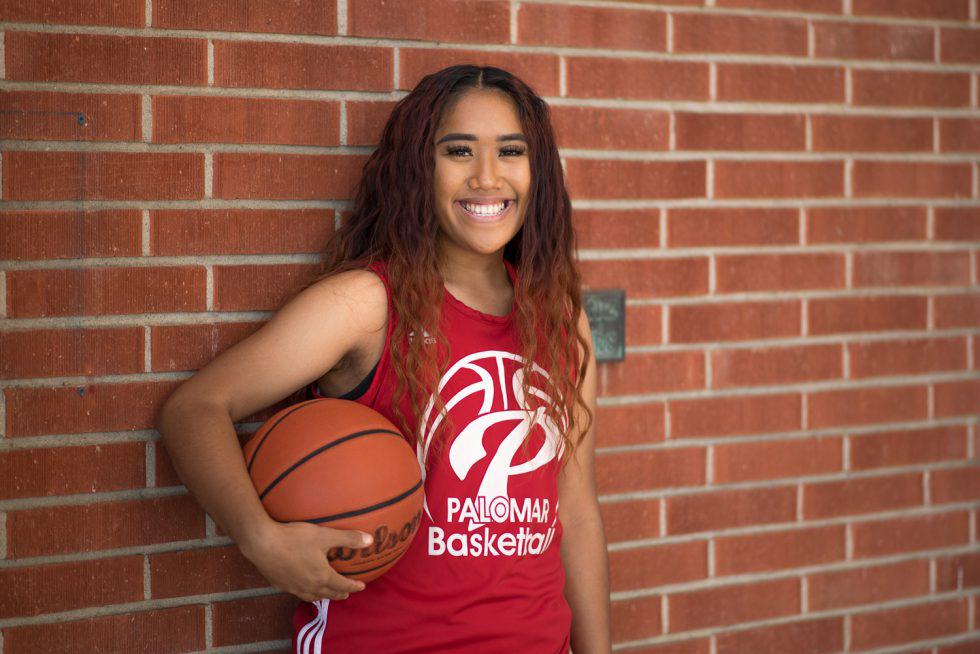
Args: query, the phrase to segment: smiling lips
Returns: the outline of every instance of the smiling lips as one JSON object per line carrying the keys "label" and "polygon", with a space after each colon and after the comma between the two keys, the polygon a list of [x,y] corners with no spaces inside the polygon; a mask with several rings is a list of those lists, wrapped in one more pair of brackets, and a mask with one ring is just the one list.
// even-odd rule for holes
{"label": "smiling lips", "polygon": [[501,201],[492,203],[477,203],[461,201],[456,201],[456,204],[468,215],[479,221],[486,222],[497,220],[505,214],[515,202],[511,199],[506,199]]}

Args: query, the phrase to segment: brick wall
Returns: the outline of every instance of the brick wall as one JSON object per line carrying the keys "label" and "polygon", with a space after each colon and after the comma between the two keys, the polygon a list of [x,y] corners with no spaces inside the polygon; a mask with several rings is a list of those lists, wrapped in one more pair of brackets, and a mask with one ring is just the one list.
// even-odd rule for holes
{"label": "brick wall", "polygon": [[[980,648],[980,365],[980,109],[978,0],[675,0],[668,2],[285,0],[1,0],[0,5],[0,308],[6,317],[0,336],[0,653],[113,651],[288,651],[293,597],[271,589],[181,486],[153,429],[153,411],[183,379],[264,322],[289,290],[310,276],[391,107],[422,75],[454,62],[486,63],[511,69],[552,104],[582,245],[582,267],[589,286],[627,290],[627,359],[600,366],[597,475],[610,550],[614,643],[634,654],[874,651],[961,654]],[[238,425],[242,440],[277,406]]]}

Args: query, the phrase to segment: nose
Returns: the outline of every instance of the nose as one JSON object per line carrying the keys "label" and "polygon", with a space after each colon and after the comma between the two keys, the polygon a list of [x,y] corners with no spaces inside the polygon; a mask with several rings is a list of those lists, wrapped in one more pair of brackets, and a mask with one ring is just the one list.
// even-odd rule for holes
{"label": "nose", "polygon": [[[479,156],[474,158],[476,162],[476,169],[473,177],[471,180],[471,187],[475,188],[496,189],[499,185],[499,178],[497,170],[498,163],[495,149],[491,148],[481,153]],[[472,186],[475,181],[476,187]]]}

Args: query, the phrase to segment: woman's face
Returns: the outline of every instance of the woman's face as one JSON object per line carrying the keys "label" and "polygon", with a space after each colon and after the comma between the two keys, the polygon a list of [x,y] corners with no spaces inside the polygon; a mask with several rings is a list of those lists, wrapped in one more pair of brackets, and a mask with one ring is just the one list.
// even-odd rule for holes
{"label": "woman's face", "polygon": [[528,149],[516,109],[509,97],[502,91],[479,89],[466,92],[444,116],[435,134],[435,165],[434,174],[435,208],[440,227],[440,244],[444,247],[473,253],[490,254],[501,250],[519,230],[523,224],[531,178]]}

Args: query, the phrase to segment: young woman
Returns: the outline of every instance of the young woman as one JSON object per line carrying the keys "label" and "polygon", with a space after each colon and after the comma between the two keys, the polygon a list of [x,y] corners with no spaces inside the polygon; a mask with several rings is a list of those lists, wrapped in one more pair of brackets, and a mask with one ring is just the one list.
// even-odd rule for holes
{"label": "young woman", "polygon": [[[594,484],[595,363],[588,323],[582,310],[570,206],[546,104],[524,82],[499,68],[459,65],[429,75],[393,109],[378,147],[365,164],[350,216],[328,245],[322,274],[295,295],[260,330],[220,355],[176,391],[159,415],[158,427],[183,482],[271,584],[302,599],[293,616],[293,647],[297,653],[344,652],[497,654],[501,652],[601,654],[611,652],[607,555]],[[317,396],[340,397],[366,404],[393,420],[416,450],[425,483],[425,505],[417,535],[401,560],[383,576],[366,585],[337,574],[325,560],[329,548],[369,546],[371,535],[301,523],[277,523],[264,512],[246,472],[232,423],[283,399],[297,401]]]}

